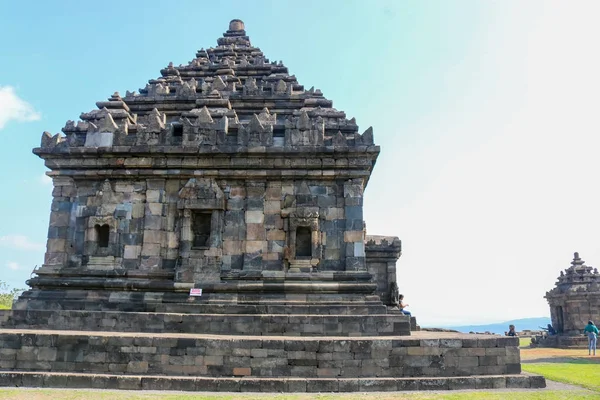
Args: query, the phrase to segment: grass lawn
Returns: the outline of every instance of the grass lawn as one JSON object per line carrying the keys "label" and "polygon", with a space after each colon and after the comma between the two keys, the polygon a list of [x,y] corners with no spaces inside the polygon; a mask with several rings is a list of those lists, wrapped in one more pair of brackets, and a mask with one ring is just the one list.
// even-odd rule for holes
{"label": "grass lawn", "polygon": [[511,399],[534,400],[588,400],[593,399],[589,392],[569,391],[545,391],[529,392],[525,391],[511,392],[463,392],[455,393],[451,392],[443,393],[375,393],[369,394],[359,393],[337,394],[308,394],[286,395],[262,393],[258,394],[172,394],[113,391],[99,392],[80,390],[52,390],[0,389],[0,399],[5,400],[210,400],[232,400],[236,399],[255,400],[305,400],[309,399],[330,400],[340,399],[351,400],[367,399],[372,400],[398,400],[402,399],[413,400],[504,400]]}
{"label": "grass lawn", "polygon": [[519,340],[519,347],[529,347],[531,343],[531,337],[520,337]]}
{"label": "grass lawn", "polygon": [[525,371],[542,375],[548,379],[560,382],[577,385],[599,392],[598,398],[600,398],[600,363],[579,359],[575,359],[567,362],[549,363],[540,363],[522,364],[522,369]]}
{"label": "grass lawn", "polygon": [[547,379],[579,386],[592,390],[598,393],[597,398],[600,398],[600,357],[589,357],[587,354],[587,349],[567,349],[545,348],[523,348],[521,351],[521,358],[524,362],[521,370],[542,375]]}

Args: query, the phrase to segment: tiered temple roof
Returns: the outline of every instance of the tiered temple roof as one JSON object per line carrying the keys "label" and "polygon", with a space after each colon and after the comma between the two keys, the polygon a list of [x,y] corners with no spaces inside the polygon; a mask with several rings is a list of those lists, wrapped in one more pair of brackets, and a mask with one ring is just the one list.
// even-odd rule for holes
{"label": "tiered temple roof", "polygon": [[585,261],[580,258],[579,253],[575,252],[574,257],[569,268],[567,268],[563,271],[561,271],[556,283],[556,287],[547,293],[547,296],[557,295],[562,293],[573,292],[584,292],[600,291],[600,275],[597,268],[585,265]]}
{"label": "tiered temple roof", "polygon": [[201,151],[215,151],[218,145],[218,152],[238,152],[248,148],[298,148],[320,146],[341,148],[373,146],[373,136],[371,127],[360,135],[354,118],[347,119],[346,114],[333,108],[332,103],[316,88],[305,89],[280,61],[269,61],[259,48],[252,46],[240,20],[232,20],[227,31],[218,39],[216,47],[198,51],[195,58],[186,65],[175,66],[171,63],[161,71],[161,77],[151,80],[139,93],[127,91],[123,98],[117,91],[106,101],[96,102],[98,109],[80,115],[80,122],[69,121],[62,130],[66,136],[43,133],[41,148],[37,153],[64,152],[67,148],[92,147],[137,146],[137,151],[143,151],[144,146],[193,146]]}

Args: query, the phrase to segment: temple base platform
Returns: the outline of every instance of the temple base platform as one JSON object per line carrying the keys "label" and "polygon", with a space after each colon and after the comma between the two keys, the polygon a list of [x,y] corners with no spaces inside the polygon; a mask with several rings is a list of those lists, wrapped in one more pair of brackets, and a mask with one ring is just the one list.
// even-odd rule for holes
{"label": "temple base platform", "polygon": [[411,336],[372,337],[324,336],[284,336],[222,335],[142,332],[70,331],[31,329],[0,329],[0,386],[59,387],[204,391],[324,392],[517,388],[538,388],[546,386],[543,377],[521,373],[518,338],[439,332],[413,332]]}

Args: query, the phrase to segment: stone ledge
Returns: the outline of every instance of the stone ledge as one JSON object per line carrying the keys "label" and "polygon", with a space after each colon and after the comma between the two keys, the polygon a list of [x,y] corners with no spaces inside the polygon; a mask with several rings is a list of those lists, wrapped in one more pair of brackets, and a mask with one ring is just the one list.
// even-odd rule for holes
{"label": "stone ledge", "polygon": [[160,157],[180,155],[213,154],[226,154],[236,157],[252,156],[256,157],[260,155],[291,157],[314,156],[332,156],[332,154],[366,156],[364,155],[377,156],[380,151],[380,145],[334,146],[315,145],[311,146],[289,146],[251,147],[240,145],[224,145],[205,146],[191,145],[187,146],[179,145],[131,146],[87,147],[82,146],[78,147],[50,148],[39,147],[32,150],[33,153],[41,157],[46,155],[71,156],[97,154],[108,156],[114,154],[122,154],[129,155],[133,154]]}
{"label": "stone ledge", "polygon": [[[329,281],[284,281],[279,282],[261,281],[231,281],[215,283],[207,283],[202,285],[203,293],[230,293],[234,294],[245,293],[262,293],[266,292],[288,294],[373,294],[378,284],[368,281],[360,282],[346,281],[338,282],[333,280]],[[113,278],[91,277],[69,277],[61,276],[51,277],[41,276],[29,279],[26,283],[33,288],[61,289],[66,287],[77,290],[90,289],[124,291],[140,291],[144,292],[158,291],[186,293],[196,285],[192,283],[181,283],[164,280]]]}
{"label": "stone ledge", "polygon": [[31,329],[46,329],[91,331],[128,332],[187,333],[202,334],[220,334],[224,332],[234,335],[248,335],[267,336],[271,335],[302,336],[397,336],[410,334],[410,318],[403,315],[327,315],[277,314],[206,314],[119,312],[104,311],[34,310],[9,310],[0,312],[0,326],[4,328]]}
{"label": "stone ledge", "polygon": [[414,378],[359,378],[353,379],[329,378],[213,378],[174,376],[125,376],[121,375],[41,372],[22,372],[0,371],[0,387],[84,388],[105,389],[140,390],[206,391],[211,392],[284,392],[288,393],[299,392],[370,392],[393,391],[438,390],[490,389],[512,388],[517,389],[538,389],[547,387],[543,376],[520,374],[516,375]]}

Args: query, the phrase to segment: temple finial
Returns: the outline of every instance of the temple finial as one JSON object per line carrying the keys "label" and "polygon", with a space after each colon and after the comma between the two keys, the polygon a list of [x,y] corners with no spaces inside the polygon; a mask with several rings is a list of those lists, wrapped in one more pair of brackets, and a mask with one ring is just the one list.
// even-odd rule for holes
{"label": "temple finial", "polygon": [[229,26],[229,31],[243,31],[245,30],[245,26],[243,21],[239,19],[234,19],[230,21]]}

